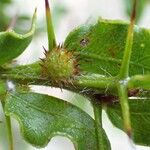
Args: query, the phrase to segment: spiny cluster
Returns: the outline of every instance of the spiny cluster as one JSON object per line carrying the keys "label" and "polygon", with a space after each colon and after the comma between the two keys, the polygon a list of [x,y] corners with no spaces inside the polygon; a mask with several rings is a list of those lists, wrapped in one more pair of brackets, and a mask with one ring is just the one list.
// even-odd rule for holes
{"label": "spiny cluster", "polygon": [[45,58],[40,60],[43,62],[40,64],[42,68],[42,77],[46,78],[51,80],[51,82],[56,83],[66,83],[70,81],[74,76],[79,74],[79,66],[75,57],[72,52],[67,51],[67,49],[66,49],[59,45],[59,46],[55,48],[50,51],[47,51],[45,48]]}

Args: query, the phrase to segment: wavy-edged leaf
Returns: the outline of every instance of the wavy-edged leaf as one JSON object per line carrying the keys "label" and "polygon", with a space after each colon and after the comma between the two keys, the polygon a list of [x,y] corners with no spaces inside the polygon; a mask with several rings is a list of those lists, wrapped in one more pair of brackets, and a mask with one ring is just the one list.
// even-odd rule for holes
{"label": "wavy-edged leaf", "polygon": [[[135,143],[138,144],[148,146],[150,146],[150,108],[150,98],[145,98],[141,99],[135,99],[129,100],[130,111],[131,115],[131,120],[133,132],[133,138]],[[119,104],[115,104],[111,105],[108,105],[106,110],[110,120],[111,120],[114,125],[122,130],[123,130],[123,120],[122,115],[121,108]]]}
{"label": "wavy-edged leaf", "polygon": [[[93,119],[87,114],[78,108],[74,106],[69,103],[53,97],[45,95],[34,93],[30,93],[23,92],[21,93],[8,93],[7,99],[5,107],[5,111],[7,115],[11,115],[15,117],[20,123],[22,133],[25,139],[30,143],[35,146],[42,147],[46,145],[53,136],[58,135],[62,135],[67,137],[71,139],[74,144],[76,149],[83,150],[97,150],[97,145],[95,131],[95,124]],[[110,148],[105,134],[103,134],[105,143],[105,150],[109,150]]]}
{"label": "wavy-edged leaf", "polygon": [[[79,62],[81,70],[86,72],[89,73],[93,73],[102,74],[108,76],[114,76],[118,75],[122,60],[124,51],[127,33],[128,26],[129,24],[121,21],[99,20],[96,24],[92,25],[84,25],[74,30],[70,33],[66,39],[65,43],[65,47],[69,50],[73,50],[79,54],[80,62]],[[150,30],[142,28],[135,26],[134,29],[134,37],[132,57],[130,63],[130,77],[131,75],[140,74],[149,74],[150,72],[150,62],[149,64],[150,58]]]}
{"label": "wavy-edged leaf", "polygon": [[5,64],[3,63],[7,63],[13,59],[19,56],[27,47],[30,43],[32,39],[33,35],[35,31],[36,12],[36,10],[33,16],[32,23],[32,24],[31,28],[29,32],[23,35],[19,34],[18,34],[12,30],[8,30],[3,32],[0,32],[0,65]]}

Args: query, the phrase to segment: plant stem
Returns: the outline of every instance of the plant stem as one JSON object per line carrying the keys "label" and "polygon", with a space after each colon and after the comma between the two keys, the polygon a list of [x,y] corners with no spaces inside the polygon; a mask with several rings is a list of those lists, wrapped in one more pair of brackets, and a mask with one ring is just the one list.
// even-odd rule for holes
{"label": "plant stem", "polygon": [[[13,146],[14,148],[13,143],[13,138],[11,125],[11,121],[10,117],[5,115],[6,124],[7,132],[8,139],[9,143],[9,150],[14,150],[14,149]],[[5,103],[3,100],[1,102],[2,104],[3,109],[4,111]]]}
{"label": "plant stem", "polygon": [[120,71],[120,78],[123,79],[127,78],[129,75],[129,66],[131,57],[132,49],[133,42],[134,28],[136,13],[136,0],[134,0],[133,9],[131,17],[131,22],[129,26],[128,31],[126,42],[125,48],[124,55]]}
{"label": "plant stem", "polygon": [[135,0],[134,0],[133,9],[131,16],[131,21],[129,26],[128,31],[126,42],[125,48],[124,55],[120,71],[120,76],[119,74],[120,82],[118,84],[118,90],[120,101],[122,112],[124,123],[124,128],[129,137],[131,137],[132,130],[131,125],[130,114],[128,100],[127,90],[127,86],[128,80],[127,82],[129,75],[129,68],[131,56],[133,43],[134,29],[135,20],[136,14],[136,5],[137,1]]}
{"label": "plant stem", "polygon": [[131,77],[129,81],[128,82],[128,88],[141,88],[146,90],[150,90],[150,75],[136,75],[132,77]]}
{"label": "plant stem", "polygon": [[128,135],[130,138],[132,135],[131,136],[132,132],[131,124],[130,115],[129,106],[128,102],[127,87],[126,83],[122,83],[118,84],[118,90],[120,102],[122,111],[123,119],[124,123],[124,127],[125,131]]}
{"label": "plant stem", "polygon": [[97,136],[98,150],[104,150],[103,139],[103,135],[102,120],[102,108],[101,104],[100,104],[93,102],[93,106],[95,119],[95,131]]}
{"label": "plant stem", "polygon": [[45,0],[45,4],[46,14],[47,28],[48,39],[48,43],[49,51],[53,49],[56,45],[55,32],[54,31],[52,19],[51,12],[48,0]]}
{"label": "plant stem", "polygon": [[89,75],[91,76],[81,76],[77,77],[74,81],[74,84],[80,87],[85,87],[95,89],[110,89],[108,88],[115,89],[117,87],[117,83],[116,80],[118,80],[114,77],[105,77],[98,75],[100,76],[96,75],[98,76],[94,75]]}
{"label": "plant stem", "polygon": [[[81,90],[86,87],[86,88],[96,90],[101,90],[105,91],[112,92],[112,95],[117,89],[117,80],[119,80],[115,77],[105,77],[100,75],[92,74],[90,75],[78,76],[66,84],[66,88],[64,84],[64,88],[75,90]],[[37,62],[37,64],[35,64],[27,66],[23,66],[15,69],[14,67],[12,70],[5,70],[1,72],[0,77],[1,78],[4,80],[9,79],[21,84],[34,84],[32,83],[39,85],[39,84],[51,86],[52,84],[51,80],[48,79],[50,78],[43,78],[40,76],[41,72],[40,66]],[[68,84],[70,83],[70,85],[68,88]],[[19,74],[18,72],[19,70]],[[55,86],[57,86],[56,84]],[[30,69],[27,69],[28,68]],[[59,85],[58,86],[59,88]]]}

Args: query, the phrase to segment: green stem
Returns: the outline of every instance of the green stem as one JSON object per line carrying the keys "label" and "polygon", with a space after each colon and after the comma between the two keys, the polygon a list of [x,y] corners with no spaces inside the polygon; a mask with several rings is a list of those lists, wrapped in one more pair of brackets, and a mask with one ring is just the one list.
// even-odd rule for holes
{"label": "green stem", "polygon": [[123,119],[124,123],[124,127],[125,131],[128,135],[130,137],[131,137],[132,131],[131,125],[130,114],[128,100],[127,83],[126,85],[125,81],[122,81],[122,83],[119,83],[118,86],[118,90],[120,102],[121,107],[122,111]]}
{"label": "green stem", "polygon": [[128,83],[128,88],[141,88],[146,90],[150,90],[150,75],[136,75],[132,77],[131,77]]}
{"label": "green stem", "polygon": [[120,101],[124,123],[124,126],[125,130],[129,137],[131,137],[131,132],[132,132],[130,116],[129,106],[128,102],[127,87],[127,80],[129,76],[129,68],[131,56],[133,43],[134,29],[135,20],[136,14],[136,0],[134,0],[133,9],[131,17],[131,21],[129,26],[128,31],[126,42],[125,48],[124,55],[121,67],[119,76],[120,80],[119,84],[118,85],[118,89]]}
{"label": "green stem", "polygon": [[56,46],[55,32],[54,31],[52,19],[51,12],[48,0],[45,0],[46,15],[47,27],[48,41],[48,43],[49,51],[53,49],[55,46],[56,48]]}
{"label": "green stem", "polygon": [[[8,79],[18,82],[16,83],[33,84],[39,84],[52,86],[51,81],[49,78],[43,78],[40,76],[41,72],[41,69],[38,63],[36,64],[35,64],[27,66],[22,66],[8,70],[3,70],[0,75],[0,79],[1,78],[5,80]],[[115,77],[105,77],[100,75],[92,74],[90,75],[84,75],[76,77],[68,83],[66,88],[68,87],[70,90],[81,90],[86,87],[90,89],[97,90],[101,90],[111,92],[112,90],[112,94],[116,91],[117,87],[117,80],[119,80]],[[70,84],[69,88],[68,85],[70,82]],[[65,88],[64,86],[63,88]]]}
{"label": "green stem", "polygon": [[102,120],[102,108],[101,104],[100,104],[93,102],[93,106],[95,119],[95,131],[97,136],[98,150],[104,150],[105,149],[103,143],[104,143],[103,140],[103,135]]}
{"label": "green stem", "polygon": [[131,56],[133,43],[134,27],[135,22],[136,10],[136,0],[134,0],[133,10],[132,13],[131,18],[131,22],[129,26],[128,31],[126,42],[125,48],[124,55],[120,71],[120,78],[123,79],[127,78],[129,75],[129,67]]}
{"label": "green stem", "polygon": [[88,75],[84,76],[80,76],[76,78],[75,77],[74,84],[81,87],[85,87],[95,89],[115,89],[117,85],[117,78],[115,77],[104,77],[100,75],[95,75],[93,74],[89,76]]}
{"label": "green stem", "polygon": [[[11,125],[11,121],[10,117],[5,115],[6,125],[8,138],[9,144],[9,150],[14,150],[14,149],[13,146],[14,148],[13,143],[13,138]],[[3,109],[4,111],[5,103],[3,100],[1,102],[2,104]]]}

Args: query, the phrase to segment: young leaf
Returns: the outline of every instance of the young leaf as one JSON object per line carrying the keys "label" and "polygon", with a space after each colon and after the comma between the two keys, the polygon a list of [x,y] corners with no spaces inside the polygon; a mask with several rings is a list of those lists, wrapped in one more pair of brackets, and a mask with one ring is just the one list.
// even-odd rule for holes
{"label": "young leaf", "polygon": [[0,32],[0,65],[5,64],[3,63],[7,63],[13,59],[19,56],[26,48],[30,43],[32,39],[33,35],[35,31],[36,12],[37,11],[35,11],[32,21],[32,26],[29,32],[23,35],[15,33],[13,30],[9,30],[2,32]]}
{"label": "young leaf", "polygon": [[[61,100],[50,96],[40,94],[28,92],[8,93],[7,99],[5,107],[5,111],[6,115],[11,115],[15,117],[19,122],[21,127],[21,131],[26,141],[30,143],[35,146],[42,147],[46,146],[50,139],[56,135],[60,135],[65,136],[71,139],[74,144],[76,149],[83,150],[97,150],[97,141],[95,133],[95,126],[94,121],[91,117],[81,110],[67,102]],[[105,150],[109,150],[110,146],[105,134],[103,129],[103,135],[105,146]]]}
{"label": "young leaf", "polygon": [[[131,121],[133,132],[133,139],[136,144],[144,145],[149,146],[150,146],[150,108],[150,99],[148,98],[139,99],[141,98],[137,99],[135,99],[129,100],[130,111],[131,115]],[[111,120],[114,125],[122,130],[123,130],[123,120],[122,115],[121,108],[119,104],[115,104],[111,105],[108,105],[106,110],[110,120]]]}
{"label": "young leaf", "polygon": [[[78,28],[70,33],[66,39],[65,43],[65,47],[69,50],[72,50],[76,52],[79,58],[80,67],[82,71],[90,73],[94,73],[101,74],[108,76],[114,76],[118,75],[120,68],[124,52],[126,39],[127,31],[129,24],[121,21],[100,20],[94,25],[85,25]],[[144,74],[149,74],[150,72],[150,62],[149,64],[150,58],[150,50],[149,52],[150,46],[150,30],[134,26],[134,34],[132,54],[130,62],[130,71],[129,75]]]}

